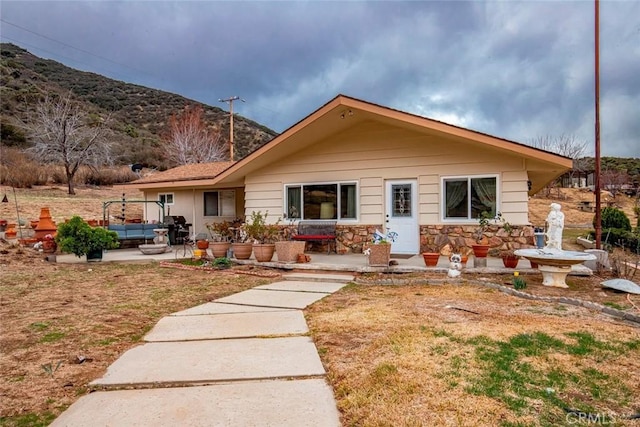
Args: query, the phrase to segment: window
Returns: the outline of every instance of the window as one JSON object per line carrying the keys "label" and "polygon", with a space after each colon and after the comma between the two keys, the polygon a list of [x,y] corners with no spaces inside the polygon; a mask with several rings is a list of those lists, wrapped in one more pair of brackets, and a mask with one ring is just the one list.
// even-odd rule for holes
{"label": "window", "polygon": [[478,218],[482,212],[489,211],[492,215],[496,215],[497,199],[497,177],[465,177],[447,178],[443,179],[443,192],[444,220],[470,220]]}
{"label": "window", "polygon": [[307,184],[287,186],[285,193],[286,214],[289,219],[357,219],[357,192],[355,183],[329,183],[327,184]]}
{"label": "window", "polygon": [[223,190],[219,191],[203,192],[204,201],[204,216],[226,216],[235,217],[235,190]]}
{"label": "window", "polygon": [[158,200],[164,204],[165,206],[174,204],[174,194],[172,193],[159,193],[158,196]]}

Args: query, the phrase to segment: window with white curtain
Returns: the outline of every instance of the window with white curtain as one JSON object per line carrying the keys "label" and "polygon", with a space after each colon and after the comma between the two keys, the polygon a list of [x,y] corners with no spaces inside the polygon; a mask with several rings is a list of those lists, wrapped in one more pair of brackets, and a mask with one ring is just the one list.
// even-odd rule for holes
{"label": "window with white curtain", "polygon": [[457,177],[443,178],[442,182],[443,204],[443,220],[471,220],[476,219],[485,211],[490,212],[494,217],[497,210],[497,176],[470,176],[468,177]]}
{"label": "window with white curtain", "polygon": [[290,219],[332,219],[355,220],[357,217],[357,188],[356,183],[350,182],[343,183],[304,184],[292,185],[285,186],[285,207],[286,217]]}

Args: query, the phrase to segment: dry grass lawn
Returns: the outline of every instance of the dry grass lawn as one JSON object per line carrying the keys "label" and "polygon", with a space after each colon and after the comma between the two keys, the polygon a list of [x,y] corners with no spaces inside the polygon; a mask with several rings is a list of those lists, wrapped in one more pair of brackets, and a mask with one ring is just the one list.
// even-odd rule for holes
{"label": "dry grass lawn", "polygon": [[[352,285],[307,309],[307,317],[338,402],[344,424],[356,426],[489,425],[569,425],[565,408],[601,413],[624,415],[640,412],[640,329],[596,312],[568,305],[524,301],[473,283],[437,285],[418,284],[410,282],[402,286]],[[46,425],[87,390],[87,384],[101,375],[124,351],[140,343],[141,338],[162,316],[273,280],[233,271],[219,274],[200,271],[179,272],[152,264],[92,264],[64,265],[44,262],[43,256],[30,249],[2,244],[0,248],[0,426],[31,426]],[[46,187],[16,191],[21,220],[38,219],[41,207],[47,206],[57,223],[76,214],[88,219],[102,217],[102,201],[120,199],[123,193],[109,189],[78,189],[78,195],[67,196],[64,187]],[[601,291],[597,279],[570,278],[568,291],[540,287],[537,277],[527,276],[530,292],[574,296],[626,310],[636,310],[624,295]],[[561,201],[569,224],[589,224],[593,215],[575,210],[575,200],[593,195],[568,190]],[[532,222],[539,225],[548,211],[549,199],[532,198]],[[13,191],[6,192],[11,203],[0,203],[0,218],[17,219]],[[128,207],[127,216],[141,214],[141,204]],[[476,280],[507,281],[504,277],[467,277]],[[620,200],[630,218],[633,201]],[[612,425],[638,425],[618,417]],[[141,199],[137,192],[127,192],[126,199]],[[404,276],[425,282],[426,275]]]}
{"label": "dry grass lawn", "polygon": [[446,284],[442,285],[367,286],[354,285],[317,303],[308,310],[307,318],[336,395],[344,426],[539,426],[571,425],[572,418],[564,409],[569,408],[592,413],[617,414],[616,425],[638,425],[621,417],[640,413],[640,329],[582,308],[522,300],[482,286]]}

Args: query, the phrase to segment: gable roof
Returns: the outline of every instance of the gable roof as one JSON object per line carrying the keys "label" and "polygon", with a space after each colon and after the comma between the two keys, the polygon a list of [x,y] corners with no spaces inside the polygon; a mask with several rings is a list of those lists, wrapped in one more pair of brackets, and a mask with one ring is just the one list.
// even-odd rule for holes
{"label": "gable roof", "polygon": [[161,183],[167,183],[178,182],[188,180],[211,179],[215,177],[227,168],[235,163],[231,161],[222,161],[218,162],[202,163],[182,165],[168,170],[143,177],[130,183],[131,185],[138,184]]}
{"label": "gable roof", "polygon": [[[374,121],[414,131],[423,134],[446,138],[451,141],[469,144],[483,144],[486,148],[514,154],[525,159],[529,177],[532,182],[530,194],[534,194],[545,185],[572,167],[572,159],[522,144],[424,117],[368,102],[340,94],[243,159],[232,164],[222,170],[214,177],[199,178],[192,176],[181,181],[175,180],[170,182],[177,187],[210,186],[214,185],[223,186],[242,184],[244,176],[266,166],[279,159],[292,154],[330,136],[365,121]],[[170,184],[166,181],[143,182],[139,180],[129,183],[142,189],[159,187],[160,182]]]}

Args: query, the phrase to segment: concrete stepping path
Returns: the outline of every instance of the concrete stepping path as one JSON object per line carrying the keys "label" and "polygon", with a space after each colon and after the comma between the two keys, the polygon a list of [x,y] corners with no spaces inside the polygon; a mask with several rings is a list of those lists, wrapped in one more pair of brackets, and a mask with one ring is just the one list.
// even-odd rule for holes
{"label": "concrete stepping path", "polygon": [[312,339],[307,336],[308,328],[300,310],[338,290],[353,278],[342,275],[307,274],[291,274],[288,280],[262,286],[175,313],[162,319],[145,337],[146,343],[126,352],[108,368],[104,376],[91,383],[94,388],[103,389],[82,397],[53,422],[52,426],[99,426],[122,425],[157,426],[303,426],[340,426],[339,417],[332,391],[324,379],[326,374]]}
{"label": "concrete stepping path", "polygon": [[235,313],[258,312],[265,312],[284,311],[290,309],[285,309],[274,307],[242,306],[244,305],[227,304],[216,302],[210,302],[172,314],[172,316],[182,316],[197,315],[216,314]]}
{"label": "concrete stepping path", "polygon": [[258,289],[251,289],[232,295],[217,300],[215,301],[231,304],[248,305],[252,306],[269,307],[299,309],[303,309],[331,293],[307,292],[293,291]]}
{"label": "concrete stepping path", "polygon": [[308,328],[302,312],[298,310],[284,310],[282,311],[236,313],[190,316],[169,316],[162,319],[155,326],[143,339],[148,342],[207,340],[229,338],[243,338],[282,335],[300,335],[308,332]]}
{"label": "concrete stepping path", "polygon": [[202,387],[203,386],[136,390],[122,390],[92,393],[82,398],[82,405],[74,404],[51,424],[55,427],[120,426],[176,427],[247,426],[302,426],[333,427],[340,425],[339,416],[331,389],[322,378],[308,380],[284,381],[245,382]]}
{"label": "concrete stepping path", "polygon": [[92,382],[92,386],[128,387],[133,385],[146,386],[159,383],[182,384],[193,384],[209,382],[275,378],[284,378],[322,376],[325,372],[315,346],[309,337],[288,337],[286,338],[261,338],[150,343],[134,348],[126,352],[108,368],[106,374],[101,378]]}

